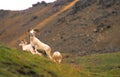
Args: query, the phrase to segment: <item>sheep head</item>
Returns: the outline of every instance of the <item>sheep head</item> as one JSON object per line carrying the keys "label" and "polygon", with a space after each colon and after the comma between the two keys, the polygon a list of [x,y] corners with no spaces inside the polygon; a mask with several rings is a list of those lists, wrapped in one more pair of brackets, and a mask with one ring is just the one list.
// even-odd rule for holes
{"label": "sheep head", "polygon": [[23,46],[24,45],[24,41],[21,41],[19,45],[19,46]]}
{"label": "sheep head", "polygon": [[19,46],[27,45],[27,41],[25,39],[23,40],[19,43]]}
{"label": "sheep head", "polygon": [[35,36],[35,33],[40,31],[37,29],[32,29],[30,30],[29,31],[30,35]]}

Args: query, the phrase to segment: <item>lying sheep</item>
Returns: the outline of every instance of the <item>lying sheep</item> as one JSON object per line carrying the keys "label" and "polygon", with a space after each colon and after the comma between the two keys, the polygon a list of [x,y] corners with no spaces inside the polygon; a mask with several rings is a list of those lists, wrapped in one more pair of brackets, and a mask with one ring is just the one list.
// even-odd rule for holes
{"label": "lying sheep", "polygon": [[55,51],[52,56],[52,60],[56,63],[60,64],[62,60],[62,56],[60,52],[59,51]]}
{"label": "lying sheep", "polygon": [[22,46],[22,50],[30,52],[33,54],[38,54],[40,57],[41,55],[42,54],[35,50],[34,49],[31,44],[26,44],[28,43],[24,40],[25,41],[20,41],[22,42],[18,45],[21,46]]}
{"label": "lying sheep", "polygon": [[51,50],[50,46],[49,46],[46,44],[42,42],[35,36],[36,30],[33,30],[33,29],[29,31],[30,33],[30,44],[35,47],[35,50],[44,50],[49,58],[52,59],[51,54]]}

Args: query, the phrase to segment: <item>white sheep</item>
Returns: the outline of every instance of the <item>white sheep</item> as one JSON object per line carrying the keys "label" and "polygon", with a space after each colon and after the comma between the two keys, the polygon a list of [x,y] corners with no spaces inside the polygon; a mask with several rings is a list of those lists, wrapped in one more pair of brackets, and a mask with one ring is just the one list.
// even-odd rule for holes
{"label": "white sheep", "polygon": [[26,44],[28,43],[24,40],[25,41],[20,41],[22,42],[18,45],[21,46],[22,46],[22,50],[25,51],[31,52],[33,54],[38,54],[40,57],[41,55],[42,54],[35,50],[34,49],[31,44]]}
{"label": "white sheep", "polygon": [[55,51],[52,56],[52,61],[54,61],[56,63],[60,64],[62,60],[62,56],[60,52],[59,51]]}
{"label": "white sheep", "polygon": [[37,30],[33,30],[33,29],[29,31],[30,33],[30,44],[35,47],[35,50],[44,50],[49,58],[52,59],[51,54],[51,47],[44,43],[39,40],[35,35],[35,34]]}

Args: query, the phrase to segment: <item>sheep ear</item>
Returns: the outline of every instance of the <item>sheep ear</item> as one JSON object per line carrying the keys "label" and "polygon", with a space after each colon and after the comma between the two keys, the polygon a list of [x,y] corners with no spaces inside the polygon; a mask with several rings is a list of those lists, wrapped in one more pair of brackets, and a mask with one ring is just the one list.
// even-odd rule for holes
{"label": "sheep ear", "polygon": [[39,30],[38,29],[34,29],[34,31],[39,32]]}
{"label": "sheep ear", "polygon": [[27,42],[24,38],[23,42],[26,44],[27,44]]}
{"label": "sheep ear", "polygon": [[18,40],[17,39],[17,43],[20,43],[22,41]]}
{"label": "sheep ear", "polygon": [[20,45],[22,43],[24,43],[24,41],[20,41]]}

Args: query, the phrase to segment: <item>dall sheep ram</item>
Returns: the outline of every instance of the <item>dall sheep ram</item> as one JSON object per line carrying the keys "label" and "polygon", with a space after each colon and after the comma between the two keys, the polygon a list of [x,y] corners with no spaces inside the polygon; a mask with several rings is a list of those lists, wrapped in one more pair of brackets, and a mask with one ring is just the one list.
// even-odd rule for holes
{"label": "dall sheep ram", "polygon": [[51,54],[51,47],[44,43],[39,40],[35,35],[35,34],[37,31],[38,30],[33,30],[33,29],[29,31],[30,35],[30,44],[35,47],[35,50],[44,50],[49,58],[52,59]]}

